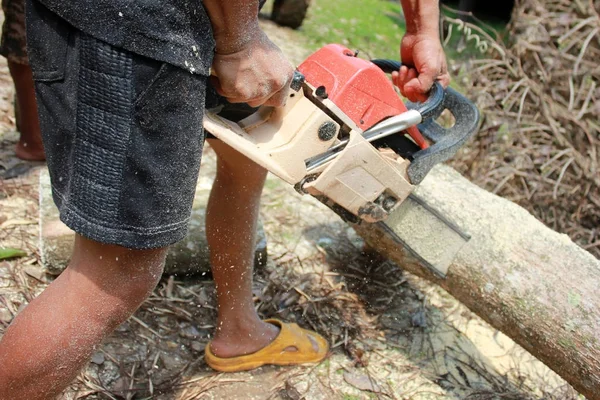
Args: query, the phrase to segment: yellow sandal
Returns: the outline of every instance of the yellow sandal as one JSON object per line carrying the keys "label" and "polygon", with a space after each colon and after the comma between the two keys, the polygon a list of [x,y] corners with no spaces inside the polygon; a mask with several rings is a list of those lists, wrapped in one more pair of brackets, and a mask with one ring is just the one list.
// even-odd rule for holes
{"label": "yellow sandal", "polygon": [[[214,355],[210,349],[210,341],[205,347],[205,360],[210,367],[220,372],[236,372],[254,369],[264,365],[297,365],[321,362],[327,355],[329,348],[327,341],[323,337],[312,331],[304,329],[293,323],[284,323],[276,319],[269,319],[264,321],[280,328],[279,334],[270,344],[254,353],[246,355],[228,358],[221,358]],[[313,339],[319,348],[316,352],[309,337]]]}

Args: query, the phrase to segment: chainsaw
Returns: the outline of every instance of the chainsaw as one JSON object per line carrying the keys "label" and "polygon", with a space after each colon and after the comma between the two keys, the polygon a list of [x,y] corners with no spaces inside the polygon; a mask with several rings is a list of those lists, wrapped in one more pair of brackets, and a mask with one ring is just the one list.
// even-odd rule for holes
{"label": "chainsaw", "polygon": [[[282,108],[261,107],[253,114],[237,122],[225,119],[213,110],[206,110],[204,128],[215,136],[286,182],[294,186],[299,193],[313,195],[347,221],[354,223],[383,221],[405,201],[434,165],[449,159],[478,129],[479,113],[473,103],[451,88],[444,89],[439,83],[434,84],[426,101],[419,103],[404,102],[387,74],[400,69],[400,62],[388,60],[366,60],[358,57],[356,52],[338,44],[330,44],[313,53],[295,71],[288,100]],[[454,125],[446,129],[436,121],[444,110],[448,110],[455,120]]]}

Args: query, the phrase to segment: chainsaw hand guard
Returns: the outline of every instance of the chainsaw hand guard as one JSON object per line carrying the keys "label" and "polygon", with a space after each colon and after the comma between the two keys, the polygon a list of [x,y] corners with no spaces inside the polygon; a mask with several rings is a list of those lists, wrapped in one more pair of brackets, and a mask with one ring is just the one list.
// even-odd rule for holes
{"label": "chainsaw hand guard", "polygon": [[[453,157],[461,146],[468,141],[478,129],[480,118],[480,114],[475,105],[455,90],[451,88],[447,88],[441,105],[431,117],[418,125],[420,132],[433,143],[430,147],[419,151],[413,155],[413,159],[408,169],[408,174],[412,184],[419,184],[434,166]],[[451,128],[444,128],[435,121],[444,110],[448,110],[453,115],[455,122]],[[411,109],[412,104],[406,104]]]}

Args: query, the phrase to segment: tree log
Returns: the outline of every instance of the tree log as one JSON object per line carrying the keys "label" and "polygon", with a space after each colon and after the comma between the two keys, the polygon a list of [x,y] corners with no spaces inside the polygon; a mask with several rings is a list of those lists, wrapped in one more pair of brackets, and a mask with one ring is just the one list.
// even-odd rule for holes
{"label": "tree log", "polygon": [[[400,242],[394,232],[401,228],[392,214],[386,223],[354,225],[357,231],[369,245],[407,270],[439,285],[494,327],[506,334],[570,383],[573,387],[590,400],[600,400],[600,261],[576,245],[565,235],[557,233],[544,225],[516,204],[485,191],[471,183],[449,167],[440,166],[435,168],[417,189],[415,194],[471,238],[456,251],[444,278],[432,271],[422,257]],[[438,228],[424,222],[418,229],[418,238],[438,235]],[[446,243],[434,241],[426,245],[444,247]]]}

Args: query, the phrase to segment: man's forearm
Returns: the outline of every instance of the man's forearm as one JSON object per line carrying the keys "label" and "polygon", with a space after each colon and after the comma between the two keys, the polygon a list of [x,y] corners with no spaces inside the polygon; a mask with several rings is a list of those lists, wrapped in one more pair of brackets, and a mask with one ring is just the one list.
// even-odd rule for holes
{"label": "man's forearm", "polygon": [[223,54],[227,54],[236,52],[252,39],[259,27],[258,20],[259,0],[245,0],[241,1],[225,0],[204,0],[203,3],[211,22],[216,42],[216,52]]}
{"label": "man's forearm", "polygon": [[424,34],[439,37],[439,0],[401,0],[402,7],[405,17],[407,34]]}

